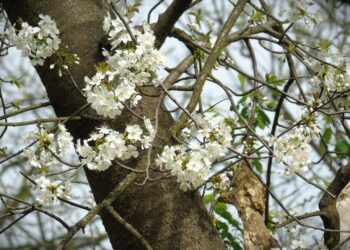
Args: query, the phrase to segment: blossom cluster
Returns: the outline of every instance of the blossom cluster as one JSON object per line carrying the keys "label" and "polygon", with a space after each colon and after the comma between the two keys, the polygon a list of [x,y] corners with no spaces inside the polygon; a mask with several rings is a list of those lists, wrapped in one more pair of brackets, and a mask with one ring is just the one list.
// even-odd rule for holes
{"label": "blossom cluster", "polygon": [[[294,6],[286,13],[288,13],[288,17],[287,17],[290,22],[297,22],[302,21],[303,23],[303,27],[304,27],[309,30],[313,28],[314,26],[319,24],[323,20],[323,16],[320,11],[312,11],[312,7],[315,3],[311,0],[302,0],[298,1],[290,1],[290,5],[288,6]],[[286,11],[284,8],[284,6],[289,5],[284,2],[280,2],[283,6],[280,11],[280,15],[283,15]]]}
{"label": "blossom cluster", "polygon": [[319,134],[320,130],[319,125],[313,124],[308,127],[300,126],[295,128],[291,131],[279,137],[272,137],[271,143],[274,145],[274,154],[278,163],[282,163],[285,167],[285,173],[287,175],[299,172],[303,172],[307,170],[308,166],[311,162],[310,156],[311,150],[310,144],[311,140]]}
{"label": "blossom cluster", "polygon": [[[292,250],[297,249],[295,250],[307,249],[320,250],[324,250],[329,249],[324,246],[323,239],[319,241],[316,240],[312,243],[305,238],[305,235],[308,235],[305,227],[301,226],[295,222],[292,222],[282,229],[285,233],[284,239],[285,243],[284,245],[289,247],[281,247],[271,248],[271,250]],[[303,214],[303,206],[298,206],[289,209],[289,214],[295,216],[299,216]],[[287,215],[286,213],[275,213],[274,216],[274,221],[277,223],[281,223],[285,222]],[[282,230],[279,232],[282,233]]]}
{"label": "blossom cluster", "polygon": [[323,61],[335,66],[330,66],[326,64],[317,64],[312,68],[319,73],[309,80],[314,89],[318,89],[323,85],[328,91],[333,92],[344,91],[350,87],[350,67],[345,57],[344,56],[345,52],[343,53],[339,53],[325,52],[325,51],[321,53],[320,57]]}
{"label": "blossom cluster", "polygon": [[71,182],[69,181],[59,182],[61,181],[55,181],[53,182],[48,178],[44,176],[40,176],[39,178],[35,179],[36,185],[40,195],[38,196],[36,200],[41,204],[45,204],[56,203],[58,202],[58,197],[70,198],[70,196],[68,195],[71,190]]}
{"label": "blossom cluster", "polygon": [[56,22],[49,17],[51,16],[39,14],[40,21],[38,22],[38,26],[32,26],[27,23],[22,21],[19,25],[22,27],[18,30],[12,26],[8,28],[5,34],[10,43],[12,44],[22,51],[23,56],[28,56],[31,60],[33,66],[38,65],[43,65],[45,59],[53,55],[59,48],[61,41],[59,37],[58,38],[59,32],[57,28]]}
{"label": "blossom cluster", "polygon": [[35,150],[28,148],[26,151],[26,155],[28,156],[31,166],[46,171],[48,168],[60,165],[60,163],[57,158],[61,158],[65,156],[68,151],[74,147],[73,138],[63,125],[59,125],[57,133],[48,133],[44,127],[40,126],[37,133],[31,132],[26,135],[26,141],[30,141],[39,140],[39,147]]}
{"label": "blossom cluster", "polygon": [[138,125],[128,125],[123,133],[120,133],[112,129],[105,127],[100,127],[97,131],[90,135],[90,137],[82,142],[79,139],[76,147],[77,153],[82,157],[81,163],[87,166],[91,170],[103,171],[109,168],[112,164],[112,160],[125,160],[138,157],[138,146],[142,149],[146,149],[150,147],[155,135],[155,131],[150,120],[146,118],[145,123],[146,130],[145,131]]}
{"label": "blossom cluster", "polygon": [[101,115],[105,117],[114,118],[121,113],[125,106],[135,107],[141,99],[139,92],[137,87],[147,84],[158,86],[163,79],[157,73],[164,68],[164,58],[160,51],[154,48],[155,42],[155,37],[149,25],[146,24],[142,26],[142,31],[131,27],[131,31],[136,40],[136,45],[120,19],[113,19],[108,15],[104,21],[103,29],[108,33],[108,38],[111,45],[111,51],[104,50],[102,54],[106,57],[106,62],[97,67],[97,73],[91,78],[85,77],[86,86],[84,89],[88,101],[100,116]]}
{"label": "blossom cluster", "polygon": [[29,159],[30,165],[40,171],[42,175],[34,180],[35,183],[40,194],[37,198],[37,201],[42,204],[49,204],[56,201],[59,196],[69,197],[68,194],[71,188],[70,182],[68,180],[63,182],[55,181],[51,181],[45,174],[54,169],[60,169],[62,159],[66,156],[68,151],[74,148],[73,138],[63,125],[59,125],[56,133],[49,133],[44,127],[40,126],[37,132],[31,132],[27,134],[26,139],[28,141],[39,140],[39,147],[35,150],[28,148],[25,153]]}
{"label": "blossom cluster", "polygon": [[170,170],[171,174],[177,177],[177,180],[180,184],[180,188],[185,191],[197,188],[201,185],[208,179],[213,163],[219,158],[224,156],[231,144],[232,138],[232,128],[226,124],[224,120],[217,117],[211,114],[195,114],[193,117],[194,121],[189,128],[182,133],[185,143],[181,145],[170,146],[166,146],[161,154],[156,158],[156,165],[162,170]]}
{"label": "blossom cluster", "polygon": [[26,154],[29,159],[30,165],[41,172],[40,176],[33,180],[36,184],[39,195],[36,200],[42,204],[49,204],[57,201],[57,198],[62,196],[67,197],[70,190],[70,182],[67,180],[62,182],[48,178],[47,173],[55,169],[61,169],[62,164],[68,163],[63,160],[68,151],[75,148],[78,154],[81,158],[81,164],[86,166],[92,170],[103,171],[107,169],[111,166],[113,160],[126,160],[139,155],[139,149],[147,149],[151,146],[155,136],[155,130],[149,118],[144,118],[144,125],[145,129],[143,130],[140,125],[128,125],[123,134],[106,127],[101,127],[87,139],[82,142],[79,140],[74,147],[73,138],[63,125],[60,125],[56,133],[49,133],[43,126],[39,127],[38,131],[29,133],[26,137],[27,141],[39,140],[39,147],[34,150],[30,148],[26,150]]}

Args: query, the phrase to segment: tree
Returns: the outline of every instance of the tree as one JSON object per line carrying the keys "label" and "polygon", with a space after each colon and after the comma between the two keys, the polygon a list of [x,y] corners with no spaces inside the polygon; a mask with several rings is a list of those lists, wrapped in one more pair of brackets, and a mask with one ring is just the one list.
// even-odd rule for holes
{"label": "tree", "polygon": [[[21,214],[19,218],[3,228],[2,233],[19,224],[24,216],[33,212],[45,214],[67,229],[66,233],[56,236],[49,247],[63,248],[74,245],[74,236],[99,215],[114,249],[225,249],[225,245],[234,249],[242,249],[241,239],[246,249],[270,249],[285,246],[273,232],[292,223],[323,231],[325,247],[332,248],[347,242],[346,232],[350,227],[339,220],[339,216],[347,216],[339,208],[347,196],[346,187],[350,177],[348,166],[338,167],[348,159],[350,134],[347,122],[347,97],[349,89],[349,69],[342,54],[330,53],[330,48],[342,48],[339,44],[310,35],[307,30],[320,23],[320,15],[310,5],[310,1],[301,1],[291,6],[287,18],[278,18],[275,8],[262,0],[257,3],[245,0],[212,3],[213,9],[221,7],[228,8],[227,17],[219,16],[214,24],[208,21],[210,13],[199,7],[202,1],[176,0],[170,2],[154,24],[138,26],[131,22],[131,17],[140,7],[137,3],[126,7],[119,1],[84,0],[68,1],[36,0],[2,0],[1,3],[13,27],[7,28],[2,37],[3,52],[12,44],[23,50],[37,70],[57,119],[35,120],[40,122],[53,121],[62,123],[51,129],[40,125],[30,137],[32,143],[22,151],[7,154],[1,163],[6,163],[24,151],[34,167],[21,173],[28,185],[37,186],[40,195],[33,203],[9,194],[1,193],[5,218]],[[300,177],[323,195],[319,203],[320,211],[294,215],[278,197],[283,193],[273,186],[271,176],[281,164],[290,181]],[[68,199],[69,180],[74,179],[83,168],[97,206],[90,207]],[[160,49],[171,37],[184,44],[189,53],[173,68],[165,67]],[[88,211],[71,227],[59,216],[44,207],[49,203],[58,201]],[[319,163],[333,171],[334,180],[327,187],[316,178],[303,175]],[[210,81],[225,94],[226,106],[220,107],[221,99],[206,103],[204,94]],[[73,142],[80,159],[80,164],[71,164],[62,154]],[[271,197],[287,216],[280,223],[272,215]],[[272,63],[278,63],[277,70],[264,68],[260,55],[266,56],[268,51]],[[237,53],[237,47],[247,54],[248,64],[235,60],[232,53]],[[315,226],[300,220],[317,216],[322,218],[324,225]],[[228,73],[238,87],[226,85],[219,72]],[[4,119],[33,108],[24,108],[7,114],[3,100]],[[176,27],[187,15],[190,22],[186,30]],[[302,240],[294,238],[291,247],[304,248]],[[176,105],[176,116],[171,116],[170,101]],[[227,206],[234,205],[238,214],[236,219]],[[317,153],[322,157],[317,164],[311,161]],[[60,175],[53,174],[56,165],[61,166]],[[303,115],[294,114],[289,109],[300,109]],[[164,1],[160,1],[150,10],[149,15]],[[5,121],[4,126],[19,125]],[[320,8],[331,8],[319,2]],[[184,104],[178,100],[181,95],[185,99]],[[2,78],[2,83],[15,81]],[[175,94],[175,90],[191,94]],[[249,64],[252,73],[244,69]],[[299,28],[300,20],[305,27]]]}

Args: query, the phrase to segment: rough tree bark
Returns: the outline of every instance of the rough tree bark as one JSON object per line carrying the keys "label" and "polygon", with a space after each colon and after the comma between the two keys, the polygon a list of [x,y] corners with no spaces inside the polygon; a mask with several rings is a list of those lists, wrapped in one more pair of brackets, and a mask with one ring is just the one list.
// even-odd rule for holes
{"label": "rough tree bark", "polygon": [[230,203],[235,206],[243,223],[244,248],[248,250],[279,248],[280,247],[278,243],[271,235],[264,222],[263,216],[265,209],[265,188],[261,182],[254,173],[250,166],[243,160],[236,168],[234,172],[233,189],[228,193],[222,195],[221,200],[227,203]]}
{"label": "rough tree bark", "polygon": [[[350,181],[350,166],[346,165],[341,167],[337,172],[336,175],[326,190],[334,195],[334,198],[329,195],[330,194],[324,193],[319,202],[319,207],[320,211],[324,213],[321,217],[324,225],[324,228],[334,230],[340,230],[340,221],[339,216],[336,205],[338,199],[341,192],[344,188]],[[340,242],[339,243],[340,237],[340,233],[335,231],[336,232],[324,232],[324,244],[330,249],[338,249],[337,246]]]}
{"label": "rough tree bark", "polygon": [[[170,178],[155,182],[148,182],[142,186],[132,185],[114,204],[114,208],[147,239],[154,249],[224,249],[224,245],[220,239],[216,230],[198,193],[185,193],[179,190],[178,186],[173,178]],[[62,40],[61,48],[68,52],[78,54],[81,60],[80,65],[73,66],[70,71],[80,88],[84,87],[83,77],[94,75],[94,64],[102,59],[99,44],[103,37],[102,25],[103,17],[105,13],[100,0],[63,0],[59,1],[51,0],[3,0],[1,1],[11,21],[14,22],[20,17],[32,24],[36,24],[41,13],[50,15],[56,21],[61,32],[60,36]],[[42,67],[36,67],[57,116],[68,116],[80,108],[87,102],[65,75],[61,79],[57,73],[49,69],[50,61]],[[103,120],[90,108],[81,112],[82,120],[78,122],[69,122],[68,127],[75,139],[86,138],[95,127],[105,123],[114,129],[121,130],[128,124],[140,122],[127,112],[113,120]],[[115,165],[104,172],[93,172],[86,170],[86,174],[97,204],[104,199],[113,188],[124,178],[127,172]],[[115,220],[106,210],[101,213],[102,220],[114,249],[142,249],[142,245],[120,225]],[[161,110],[159,114],[159,130],[155,145],[154,155],[165,145],[174,143],[168,130],[174,122],[167,112]],[[144,97],[137,110],[141,114],[153,118],[158,97]],[[137,168],[143,166],[147,160],[144,154],[136,160],[127,162],[128,166]],[[176,1],[178,5],[182,2],[186,6],[192,1]]]}

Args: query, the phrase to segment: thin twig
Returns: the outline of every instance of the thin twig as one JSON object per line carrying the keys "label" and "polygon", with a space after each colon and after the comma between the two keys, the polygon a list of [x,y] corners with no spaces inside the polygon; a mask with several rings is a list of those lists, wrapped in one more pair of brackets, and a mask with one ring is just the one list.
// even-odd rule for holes
{"label": "thin twig", "polygon": [[109,194],[103,201],[93,208],[79,221],[73,226],[71,228],[64,238],[60,241],[58,245],[57,250],[61,250],[65,249],[66,244],[72,239],[77,232],[88,224],[96,215],[100,213],[102,209],[112,204],[126,189],[129,185],[133,183],[137,176],[134,172],[126,176],[124,180],[119,183]]}
{"label": "thin twig", "polygon": [[19,114],[32,110],[48,106],[52,103],[49,102],[45,102],[41,103],[30,106],[8,113],[5,115],[0,116],[0,120],[14,116],[18,114]]}
{"label": "thin twig", "polygon": [[70,118],[70,120],[75,120],[73,121],[81,120],[81,117],[79,116],[74,116],[72,117],[59,117],[45,118],[32,120],[21,122],[0,122],[0,127],[2,126],[6,126],[6,127],[10,126],[14,127],[19,126],[24,126],[34,124],[38,124],[54,122],[58,122],[68,120],[66,119]]}
{"label": "thin twig", "polygon": [[[24,151],[32,146],[38,142],[40,140],[36,140],[34,141],[25,147],[13,154],[0,161],[0,165],[1,164],[23,153]],[[71,120],[71,118],[75,116],[87,108],[91,106],[91,104],[90,103],[86,103],[80,108],[76,111],[69,117],[65,120],[61,122],[61,124],[65,124],[67,122]],[[58,127],[58,125],[57,125],[50,131],[53,131],[57,129]]]}

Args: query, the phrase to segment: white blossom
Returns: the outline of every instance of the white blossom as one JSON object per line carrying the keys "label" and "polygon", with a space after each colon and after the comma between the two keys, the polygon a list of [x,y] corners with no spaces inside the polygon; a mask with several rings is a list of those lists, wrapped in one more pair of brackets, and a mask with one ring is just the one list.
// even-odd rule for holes
{"label": "white blossom", "polygon": [[52,168],[58,166],[59,164],[58,160],[54,157],[52,156],[51,152],[47,150],[41,149],[36,150],[28,149],[25,151],[25,153],[29,160],[29,163],[32,167],[40,169],[45,168]]}
{"label": "white blossom", "polygon": [[285,167],[285,172],[288,176],[288,174],[292,174],[296,172],[303,172],[307,170],[308,166],[311,162],[310,156],[311,150],[310,142],[313,138],[319,134],[319,126],[313,124],[308,127],[296,127],[291,131],[277,138],[273,137],[271,141],[274,146],[274,154],[277,162],[283,164]]}
{"label": "white blossom", "polygon": [[45,59],[53,55],[59,48],[61,41],[59,37],[58,38],[59,32],[57,28],[56,22],[49,17],[51,16],[39,14],[39,18],[41,19],[36,27],[31,26],[26,22],[20,23],[21,27],[18,31],[14,27],[10,27],[6,32],[6,35],[11,44],[12,44],[22,51],[23,56],[29,56],[33,65],[43,65]]}
{"label": "white blossom", "polygon": [[224,192],[229,190],[231,182],[227,174],[226,173],[222,173],[220,174],[215,176],[212,181],[213,187],[216,192]]}
{"label": "white blossom", "polygon": [[149,147],[154,138],[154,129],[149,119],[145,117],[145,125],[147,132],[142,129],[141,126],[136,124],[127,126],[123,134],[104,126],[97,129],[97,131],[91,134],[89,138],[84,140],[78,140],[76,147],[77,152],[81,158],[81,164],[86,165],[90,170],[103,171],[109,168],[112,164],[113,160],[126,160],[131,158],[135,158],[139,156],[138,147],[142,149],[150,148]]}
{"label": "white blossom", "polygon": [[228,174],[223,173],[221,174],[220,175],[220,180],[219,189],[222,190],[227,190],[230,186],[230,180],[227,175]]}
{"label": "white blossom", "polygon": [[139,125],[130,125],[126,127],[127,139],[134,141],[139,141],[141,140],[141,136],[143,132],[143,131]]}
{"label": "white blossom", "polygon": [[[324,87],[327,91],[332,92],[336,92],[348,90],[350,87],[350,66],[347,59],[344,55],[348,54],[346,51],[338,52],[329,52],[326,50],[319,52],[319,58],[326,63],[313,63],[315,64],[308,63],[310,68],[312,68],[315,72],[319,72],[319,74],[312,77],[309,81],[310,84],[314,93],[318,94],[322,93],[321,91],[321,87]],[[326,93],[320,97],[326,101],[327,97]],[[334,67],[327,65],[328,63],[336,66]]]}
{"label": "white blossom", "polygon": [[121,113],[126,103],[130,103],[131,108],[135,107],[142,98],[137,89],[137,86],[141,86],[145,84],[153,84],[156,88],[163,79],[157,73],[165,68],[165,61],[164,57],[158,50],[154,48],[155,42],[155,37],[152,30],[148,24],[142,25],[142,31],[131,27],[131,30],[136,39],[135,46],[128,49],[124,48],[127,44],[133,42],[123,23],[118,19],[112,19],[109,14],[104,21],[103,28],[108,35],[108,39],[112,47],[111,51],[104,50],[103,53],[106,59],[106,67],[97,72],[92,78],[85,77],[86,87],[83,89],[86,93],[88,102],[92,104],[97,113],[105,117],[114,118]]}
{"label": "white blossom", "polygon": [[57,140],[58,146],[61,150],[62,154],[68,149],[74,148],[73,138],[69,132],[67,130],[64,125],[61,124],[58,126],[59,132],[57,136]]}
{"label": "white blossom", "polygon": [[156,133],[155,129],[152,124],[150,119],[146,117],[144,117],[144,124],[147,131],[147,132],[143,134],[143,136],[141,148],[144,149],[148,149],[153,141],[155,137],[155,133]]}
{"label": "white blossom", "polygon": [[76,148],[77,152],[82,158],[81,163],[85,165],[93,160],[96,154],[96,153],[89,144],[88,146],[88,141],[86,140],[83,141],[83,145],[82,146],[81,141],[80,138],[77,142]]}
{"label": "white blossom", "polygon": [[115,8],[120,14],[125,16],[129,14],[127,10],[127,8],[126,1],[128,0],[107,0],[107,3],[112,4],[113,4]]}
{"label": "white blossom", "polygon": [[57,167],[61,165],[57,157],[61,157],[65,156],[70,149],[74,148],[73,138],[64,126],[65,125],[60,124],[56,133],[48,133],[46,129],[42,126],[39,127],[38,130],[27,133],[24,141],[31,142],[38,140],[39,142],[39,147],[35,148],[29,148],[25,150],[25,155],[28,157],[30,165],[35,168],[44,169],[48,169]]}
{"label": "white blossom", "polygon": [[142,98],[141,95],[135,94],[130,98],[130,106],[131,108],[136,107],[139,102]]}
{"label": "white blossom", "polygon": [[116,116],[121,114],[121,110],[124,108],[122,104],[118,101],[115,100],[115,96],[113,92],[109,91],[104,85],[100,85],[102,86],[92,88],[88,86],[84,89],[82,90],[86,91],[87,96],[87,100],[95,110],[96,110],[97,114],[104,116],[104,117],[115,118]]}
{"label": "white blossom", "polygon": [[[223,120],[212,114],[209,113],[204,115],[198,114],[193,115],[193,117],[196,122],[191,125],[190,129],[184,131],[183,136],[187,141],[185,145],[165,146],[162,153],[156,159],[155,164],[162,170],[170,170],[172,175],[177,176],[177,180],[180,184],[180,188],[184,191],[194,189],[198,187],[208,180],[212,164],[221,157],[224,156],[232,141],[231,128],[225,124]],[[203,142],[198,141],[203,140]]]}
{"label": "white blossom", "polygon": [[[313,28],[314,26],[318,24],[323,20],[323,16],[321,12],[319,11],[311,11],[310,8],[314,5],[313,1],[309,0],[301,0],[299,1],[293,1],[293,4],[295,4],[295,6],[291,8],[292,9],[288,11],[288,20],[292,22],[296,22],[303,21],[303,27],[304,27],[309,30]],[[292,6],[294,5],[289,5]]]}
{"label": "white blossom", "polygon": [[34,180],[37,186],[37,189],[39,193],[39,195],[36,199],[40,204],[45,205],[46,205],[59,202],[58,201],[58,197],[70,198],[68,194],[71,190],[71,183],[68,181],[59,183],[58,181],[52,182],[51,180],[44,176],[40,176],[40,177]]}
{"label": "white blossom", "polygon": [[304,241],[300,240],[292,240],[291,249],[304,249],[308,248],[305,243]]}

